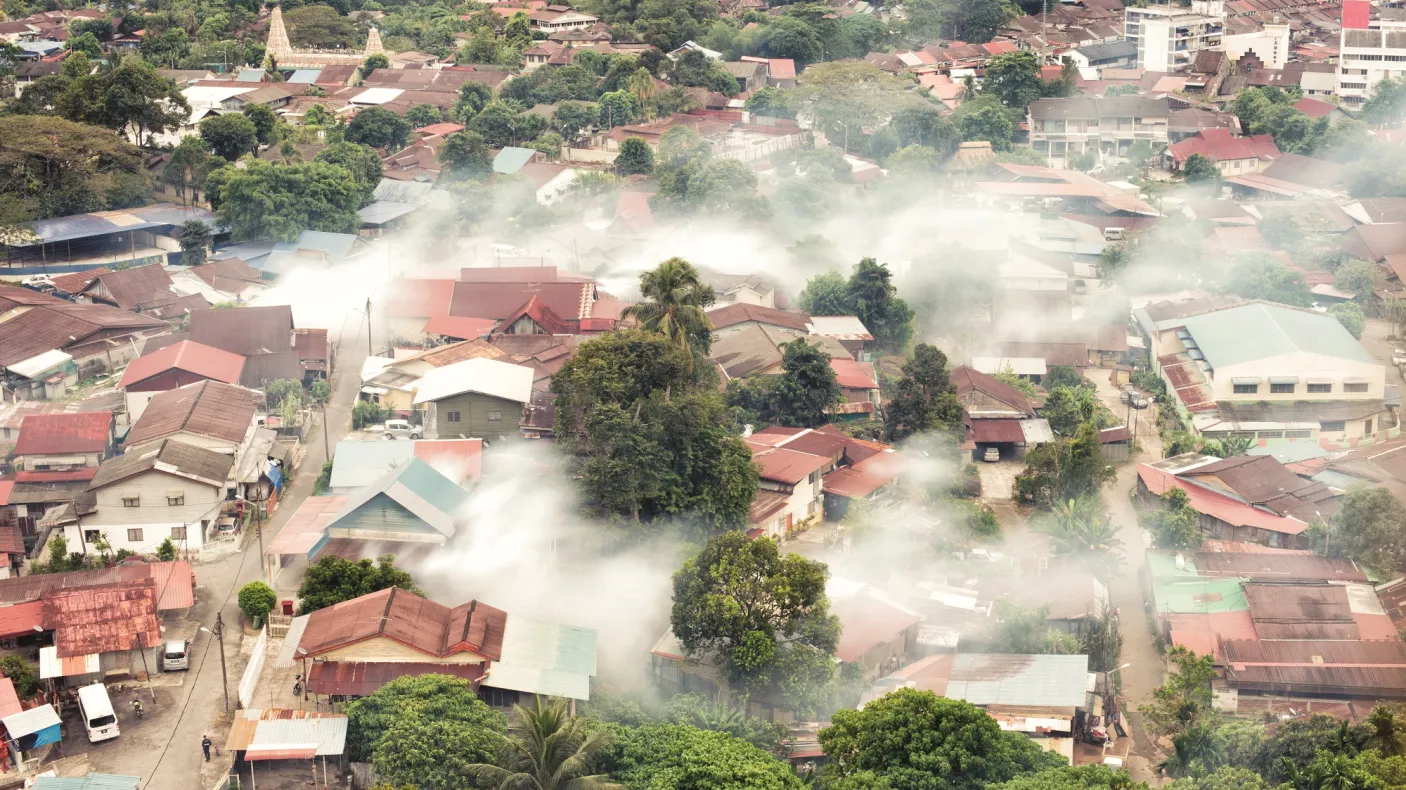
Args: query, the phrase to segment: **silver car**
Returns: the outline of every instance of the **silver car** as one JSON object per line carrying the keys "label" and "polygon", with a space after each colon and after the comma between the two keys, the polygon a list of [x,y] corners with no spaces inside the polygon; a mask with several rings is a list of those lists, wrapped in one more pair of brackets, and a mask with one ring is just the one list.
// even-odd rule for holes
{"label": "silver car", "polygon": [[189,669],[189,640],[168,640],[160,657],[161,671],[184,671]]}
{"label": "silver car", "polygon": [[411,439],[420,439],[423,435],[423,429],[405,420],[388,420],[384,425],[384,439],[391,440],[403,437]]}

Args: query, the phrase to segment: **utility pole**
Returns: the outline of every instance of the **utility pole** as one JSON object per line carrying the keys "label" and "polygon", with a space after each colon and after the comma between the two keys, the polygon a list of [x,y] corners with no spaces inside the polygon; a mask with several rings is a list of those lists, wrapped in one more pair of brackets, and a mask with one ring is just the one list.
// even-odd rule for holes
{"label": "utility pole", "polygon": [[224,692],[225,704],[225,712],[227,716],[230,711],[230,704],[228,690],[228,680],[223,637],[224,637],[224,628],[222,618],[222,613],[217,613],[214,634],[218,640],[220,645],[220,656],[222,676],[222,687]]}
{"label": "utility pole", "polygon": [[328,432],[329,428],[327,420],[327,404],[325,400],[322,404],[322,429],[324,441],[324,448],[325,460],[331,460],[331,455],[329,445]]}
{"label": "utility pole", "polygon": [[365,313],[368,321],[367,331],[368,335],[368,356],[374,356],[372,340],[372,330],[371,326],[372,318],[372,309],[370,296],[368,297],[366,303],[366,309]]}

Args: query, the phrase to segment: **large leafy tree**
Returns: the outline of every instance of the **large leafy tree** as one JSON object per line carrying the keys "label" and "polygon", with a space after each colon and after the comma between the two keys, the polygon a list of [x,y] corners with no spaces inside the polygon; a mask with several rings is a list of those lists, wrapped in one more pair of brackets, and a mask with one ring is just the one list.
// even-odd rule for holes
{"label": "large leafy tree", "polygon": [[1082,765],[1084,766],[1050,768],[1034,773],[1022,775],[1000,784],[993,785],[989,790],[1148,790],[1145,783],[1134,783],[1126,771],[1103,765]]}
{"label": "large leafy tree", "polygon": [[671,342],[688,352],[691,370],[693,351],[706,354],[711,344],[711,324],[704,311],[715,299],[713,288],[702,281],[696,268],[686,260],[676,257],[663,261],[658,267],[640,274],[640,290],[643,300],[626,308],[621,317],[634,320],[643,329],[661,334]]}
{"label": "large leafy tree", "polygon": [[643,139],[636,137],[629,137],[621,145],[619,155],[614,163],[617,173],[623,176],[634,175],[649,175],[653,172],[655,164],[653,151]]}
{"label": "large leafy tree", "polygon": [[480,763],[468,766],[465,774],[487,786],[508,790],[621,790],[621,785],[609,781],[605,775],[590,773],[612,737],[610,731],[592,727],[587,721],[570,715],[566,700],[561,698],[545,703],[537,696],[532,707],[514,706],[515,717],[519,723],[521,733],[504,741],[493,764]]}
{"label": "large leafy tree", "polygon": [[180,226],[179,241],[182,251],[181,264],[185,266],[197,266],[202,264],[206,261],[208,248],[213,238],[213,229],[202,220],[194,219],[185,222]]}
{"label": "large leafy tree", "polygon": [[1117,528],[1113,525],[1100,500],[1092,495],[1079,499],[1056,502],[1042,529],[1050,537],[1055,556],[1072,560],[1104,583],[1117,574],[1123,559],[1123,542],[1117,536]]}
{"label": "large leafy tree", "polygon": [[382,159],[371,147],[352,142],[343,141],[329,145],[315,156],[314,161],[343,167],[351,174],[359,188],[361,205],[371,203],[372,195],[382,179],[383,169]]}
{"label": "large leafy tree", "polygon": [[812,345],[802,337],[783,345],[782,373],[777,378],[775,390],[777,420],[780,424],[793,427],[814,428],[825,424],[831,419],[827,411],[842,400],[842,393],[828,355],[819,343]]}
{"label": "large leafy tree", "polygon": [[963,411],[950,380],[947,358],[943,352],[931,345],[920,343],[915,346],[912,358],[902,366],[903,376],[890,396],[885,415],[885,429],[891,441],[898,441],[917,433],[938,430],[955,430],[963,424]]}
{"label": "large leafy tree", "polygon": [[411,125],[409,121],[384,108],[372,107],[360,110],[347,126],[345,137],[347,141],[390,151],[396,151],[403,147],[411,131]]}
{"label": "large leafy tree", "polygon": [[147,202],[150,197],[143,157],[137,148],[107,130],[54,117],[10,115],[0,119],[0,206],[0,225],[101,210],[122,208]]}
{"label": "large leafy tree", "polygon": [[711,366],[701,366],[690,375],[691,352],[657,333],[637,329],[607,333],[579,347],[576,355],[553,377],[552,387],[557,396],[556,437],[579,464],[580,481],[592,507],[638,524],[664,518],[681,518],[708,531],[741,527],[759,483],[748,446],[736,436],[733,420],[716,391],[716,377]]}
{"label": "large leafy tree", "polygon": [[254,124],[259,145],[268,146],[277,142],[277,118],[272,109],[266,105],[254,104],[244,108],[242,114]]}
{"label": "large leafy tree", "polygon": [[1224,289],[1229,292],[1250,299],[1262,299],[1297,306],[1308,306],[1312,304],[1312,296],[1302,275],[1290,269],[1266,254],[1249,253],[1241,256],[1230,270]]}
{"label": "large leafy tree", "polygon": [[848,283],[848,297],[856,315],[875,338],[876,345],[882,350],[892,353],[901,352],[907,345],[912,335],[913,311],[897,294],[897,290],[892,281],[892,273],[885,264],[879,264],[874,258],[864,258],[855,266]]}
{"label": "large leafy tree", "polygon": [[825,587],[828,574],[825,564],[793,554],[783,555],[771,539],[752,540],[738,530],[711,537],[698,556],[689,560],[675,573],[671,628],[687,653],[693,657],[717,656],[725,672],[751,690],[767,688],[775,684],[795,690],[785,698],[800,711],[814,710],[821,702],[833,672],[830,661],[840,633],[839,619],[830,613]]}
{"label": "large leafy tree", "polygon": [[241,114],[226,114],[207,117],[200,124],[200,136],[214,154],[231,162],[255,150],[258,144],[258,131],[253,121]]}
{"label": "large leafy tree", "polygon": [[445,165],[451,177],[461,179],[477,179],[485,177],[492,172],[492,158],[490,149],[482,135],[473,131],[463,130],[449,135],[439,149],[438,155],[439,161]]}
{"label": "large leafy tree", "polygon": [[1333,556],[1350,558],[1386,574],[1394,574],[1406,567],[1406,514],[1400,502],[1387,489],[1360,487],[1350,490],[1344,498],[1342,507],[1332,518],[1330,538],[1327,542],[1327,552]]}
{"label": "large leafy tree", "polygon": [[395,567],[393,555],[384,555],[376,561],[365,559],[354,562],[338,557],[325,557],[309,567],[298,591],[300,615],[305,614],[371,593],[394,587],[423,596],[409,573]]}
{"label": "large leafy tree", "polygon": [[809,279],[799,296],[798,305],[801,311],[810,315],[825,316],[837,316],[846,315],[851,312],[847,281],[840,272],[830,271],[815,276]]}
{"label": "large leafy tree", "polygon": [[1064,758],[1046,751],[1021,733],[1003,731],[985,711],[967,702],[939,697],[929,691],[901,689],[872,702],[860,710],[840,710],[834,714],[831,726],[820,731],[820,744],[831,761],[823,768],[825,777],[835,781],[851,781],[848,787],[886,787],[910,790],[983,790],[989,785],[1008,781],[1023,774],[1060,766]]}
{"label": "large leafy tree", "polygon": [[361,224],[356,210],[361,206],[363,188],[346,168],[321,162],[276,165],[255,160],[245,169],[227,166],[210,174],[206,184],[206,192],[222,224],[229,228],[235,239],[274,238],[285,241],[292,241],[304,230],[351,233]]}
{"label": "large leafy tree", "polygon": [[347,751],[354,761],[371,762],[381,779],[396,786],[413,786],[427,790],[460,790],[470,766],[491,760],[506,733],[505,718],[478,699],[468,681],[445,675],[431,674],[398,678],[372,694],[349,703],[343,708],[348,718]]}
{"label": "large leafy tree", "polygon": [[1221,174],[1213,161],[1200,153],[1191,155],[1183,165],[1182,171],[1187,183],[1201,183],[1218,181]]}
{"label": "large leafy tree", "polygon": [[189,198],[198,202],[209,174],[225,165],[225,160],[212,154],[211,146],[199,135],[191,135],[183,138],[173,150],[162,175],[163,180],[175,188],[178,194],[183,200],[187,199],[187,189],[190,193]]}
{"label": "large leafy tree", "polygon": [[604,764],[611,774],[631,790],[800,790],[805,786],[789,766],[746,741],[723,732],[709,731],[690,726],[673,724],[647,724],[638,728],[622,729],[605,754]]}
{"label": "large leafy tree", "polygon": [[1027,51],[997,54],[989,63],[982,79],[982,91],[997,98],[1007,107],[1023,112],[1033,100],[1040,97],[1045,87],[1041,79],[1041,65],[1035,54]]}

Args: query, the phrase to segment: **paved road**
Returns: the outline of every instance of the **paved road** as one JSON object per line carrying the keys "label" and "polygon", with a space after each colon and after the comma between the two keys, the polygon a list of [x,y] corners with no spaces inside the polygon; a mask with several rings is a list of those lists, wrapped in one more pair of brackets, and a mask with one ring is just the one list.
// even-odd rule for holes
{"label": "paved road", "polygon": [[[202,773],[201,737],[224,707],[218,642],[207,632],[199,632],[191,649],[194,663],[180,687],[168,690],[158,689],[156,709],[133,726],[123,722],[124,732],[118,740],[94,746],[90,753],[96,770],[146,777],[142,790],[191,790]],[[243,584],[262,577],[256,542],[245,551],[213,563],[198,566],[198,602],[188,616],[206,628],[213,627],[217,611],[229,627],[225,642],[231,698],[235,693],[243,663],[239,654],[239,612],[234,595]],[[327,414],[332,448],[350,427],[350,413],[360,387],[359,372],[366,355],[366,345],[351,338],[341,343],[332,395]],[[274,538],[309,493],[325,459],[323,437],[313,434],[304,459],[274,517],[263,526],[265,543]],[[143,731],[168,734],[164,737],[144,736]]]}

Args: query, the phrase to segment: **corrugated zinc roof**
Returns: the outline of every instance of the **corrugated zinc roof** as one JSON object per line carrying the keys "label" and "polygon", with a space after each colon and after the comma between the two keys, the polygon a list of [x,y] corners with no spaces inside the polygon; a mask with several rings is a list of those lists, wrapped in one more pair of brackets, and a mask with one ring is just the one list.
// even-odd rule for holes
{"label": "corrugated zinc roof", "polygon": [[136,790],[141,781],[140,777],[100,773],[91,773],[83,777],[65,777],[37,776],[34,781],[33,790]]}
{"label": "corrugated zinc roof", "polygon": [[953,659],[949,681],[944,696],[953,699],[960,699],[979,705],[1000,705],[1058,707],[1081,707],[1085,705],[1088,673],[1088,657],[1084,655],[1028,655],[956,654]]}
{"label": "corrugated zinc roof", "polygon": [[1185,318],[1184,325],[1210,364],[1216,368],[1300,352],[1374,364],[1374,358],[1330,315],[1264,302],[1254,302]]}
{"label": "corrugated zinc roof", "polygon": [[597,672],[597,631],[593,629],[559,624],[524,616],[510,615],[505,626],[501,658],[492,663],[483,683],[493,687],[584,700],[589,698],[589,680]]}

